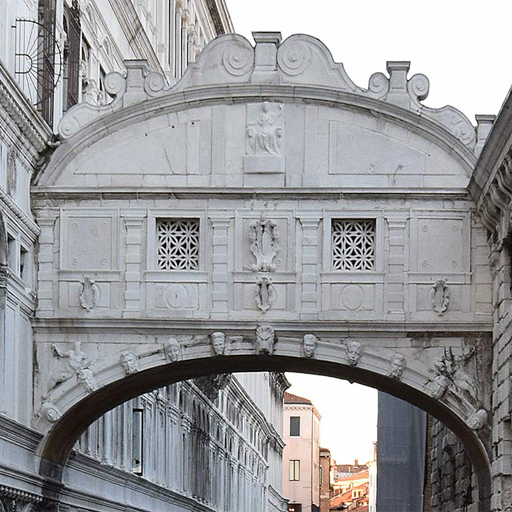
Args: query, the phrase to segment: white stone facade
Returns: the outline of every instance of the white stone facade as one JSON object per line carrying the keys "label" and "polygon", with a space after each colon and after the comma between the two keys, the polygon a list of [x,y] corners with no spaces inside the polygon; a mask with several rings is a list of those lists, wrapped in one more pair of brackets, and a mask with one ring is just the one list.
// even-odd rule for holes
{"label": "white stone facade", "polygon": [[[500,177],[493,186],[484,185],[500,132],[485,145],[491,121],[481,118],[477,129],[455,108],[431,109],[423,105],[429,86],[425,75],[407,76],[408,62],[388,62],[387,72],[372,75],[367,90],[355,85],[319,40],[301,34],[283,42],[277,33],[255,33],[255,46],[239,36],[227,35],[212,42],[172,88],[169,84],[183,73],[183,63],[170,65],[166,28],[158,29],[150,4],[111,3],[104,22],[85,4],[84,30],[92,58],[85,58],[79,93],[89,101],[70,109],[59,124],[60,145],[52,152],[51,133],[19,93],[9,74],[2,74],[2,118],[7,128],[2,144],[2,204],[6,226],[2,259],[2,318],[5,341],[2,350],[2,411],[28,428],[17,429],[3,416],[2,435],[11,460],[24,460],[26,501],[57,498],[81,500],[75,486],[87,473],[91,489],[101,484],[92,474],[88,457],[67,458],[74,444],[91,420],[139,394],[189,378],[229,372],[303,370],[362,382],[407,399],[443,420],[462,440],[474,466],[479,488],[478,511],[506,509],[509,459],[507,321],[507,218],[508,182]],[[214,19],[202,26],[200,10],[192,14],[194,3],[178,2],[175,22],[183,29],[175,47],[183,60],[189,53],[189,37],[215,26]],[[136,476],[110,469],[114,495],[128,479],[134,503],[139,499]],[[1,6],[14,24],[17,16],[35,16],[35,6],[26,1],[27,14],[10,3]],[[159,254],[180,254],[180,270],[159,267]],[[180,233],[159,241],[158,225],[181,225]],[[154,489],[144,506],[156,510],[168,499]],[[121,23],[131,12],[145,29],[135,33]],[[499,223],[502,236],[491,255],[486,231],[495,232]],[[222,26],[230,28],[221,2],[213,2]],[[120,37],[117,49],[104,38],[107,28]],[[52,112],[55,123],[59,120],[63,101],[56,99]],[[16,140],[23,165],[7,149]],[[198,502],[175,497],[180,507],[196,507]],[[1,24],[2,40],[9,40],[9,25]],[[36,223],[31,218],[28,188],[32,176],[30,195]],[[9,482],[21,486],[19,476],[9,474]],[[14,203],[11,195],[15,181],[20,187]],[[34,475],[36,448],[41,463]],[[489,256],[496,270],[491,278]]]}
{"label": "white stone facade", "polygon": [[[43,162],[42,156],[55,145],[50,124],[57,125],[68,105],[72,47],[70,27],[72,9],[80,9],[79,66],[77,100],[94,106],[108,102],[105,80],[108,72],[123,71],[125,58],[144,58],[171,83],[180,78],[187,65],[195,60],[202,47],[217,35],[233,30],[224,1],[205,2],[192,0],[172,2],[111,2],[108,6],[97,2],[2,2],[0,6],[0,372],[0,441],[1,461],[0,510],[31,510],[52,505],[51,497],[41,497],[42,480],[37,471],[37,446],[41,438],[32,425],[39,416],[53,423],[60,418],[60,411],[48,400],[34,417],[32,382],[38,378],[37,364],[32,360],[32,321],[37,303],[44,315],[52,305],[54,288],[36,284],[36,275],[54,272],[52,224],[36,223],[31,212],[30,183]],[[282,395],[287,384],[280,374],[241,374],[225,384],[214,404],[195,384],[186,382],[161,389],[157,394],[147,394],[123,405],[97,420],[81,437],[66,472],[66,491],[62,493],[60,507],[66,510],[113,510],[128,503],[137,510],[209,510],[238,511],[252,503],[259,509],[280,512],[285,504],[280,494],[280,461],[283,446],[279,431],[282,412]],[[29,64],[22,54],[34,49],[29,43],[41,33],[40,9],[55,12],[52,42],[59,46],[50,112],[42,107],[33,84],[38,75],[23,74]],[[70,372],[79,371],[84,389],[93,390],[95,385],[88,361],[74,344],[71,350],[55,345],[52,352],[64,362],[50,376],[56,384],[67,378]],[[144,473],[137,477],[133,470],[134,409],[142,405]],[[79,301],[80,307],[90,312],[102,299],[102,285],[93,279],[86,280]],[[122,358],[127,375],[139,370],[133,355],[127,351]]]}

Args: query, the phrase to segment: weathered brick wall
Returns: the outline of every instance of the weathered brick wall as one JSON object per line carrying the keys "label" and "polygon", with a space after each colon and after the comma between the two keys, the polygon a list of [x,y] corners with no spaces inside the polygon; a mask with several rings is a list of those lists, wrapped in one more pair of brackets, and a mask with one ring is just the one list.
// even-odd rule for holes
{"label": "weathered brick wall", "polygon": [[492,511],[512,511],[512,476],[511,459],[512,449],[511,410],[511,367],[510,358],[512,347],[511,274],[511,248],[509,239],[508,243],[494,246],[491,257],[493,285],[494,323],[492,381],[493,385],[492,406],[493,423],[492,438],[492,467],[494,491],[491,506]]}
{"label": "weathered brick wall", "polygon": [[431,448],[431,486],[432,492],[430,509],[425,509],[434,512],[476,512],[478,500],[476,478],[470,461],[463,446],[454,434],[439,421],[435,420],[432,423]]}

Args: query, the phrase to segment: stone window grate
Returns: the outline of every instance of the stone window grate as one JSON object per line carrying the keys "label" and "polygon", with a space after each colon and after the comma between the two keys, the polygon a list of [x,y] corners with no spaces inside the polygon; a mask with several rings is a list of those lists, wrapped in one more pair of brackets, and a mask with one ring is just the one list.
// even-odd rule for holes
{"label": "stone window grate", "polygon": [[199,219],[166,219],[157,219],[157,264],[159,270],[182,271],[199,270]]}
{"label": "stone window grate", "polygon": [[376,223],[374,219],[366,220],[352,219],[348,220],[344,219],[333,219],[332,224],[332,262],[334,270],[345,271],[371,271],[375,270],[375,255]]}

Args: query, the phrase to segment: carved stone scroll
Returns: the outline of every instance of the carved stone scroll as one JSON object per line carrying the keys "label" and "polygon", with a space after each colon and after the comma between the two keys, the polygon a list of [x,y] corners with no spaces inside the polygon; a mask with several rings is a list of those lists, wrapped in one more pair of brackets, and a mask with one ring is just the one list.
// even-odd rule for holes
{"label": "carved stone scroll", "polygon": [[252,271],[270,272],[275,270],[276,266],[273,261],[279,249],[278,241],[279,237],[279,229],[277,225],[273,220],[265,218],[264,213],[262,213],[260,219],[252,222],[249,226],[249,236],[252,241],[250,249],[256,259],[256,263],[252,265]]}
{"label": "carved stone scroll", "polygon": [[86,276],[82,282],[82,286],[79,298],[81,307],[85,309],[88,312],[92,310],[97,304],[99,300],[99,288],[95,282]]}
{"label": "carved stone scroll", "polygon": [[430,298],[433,310],[439,315],[441,316],[445,313],[448,308],[450,301],[450,293],[449,288],[445,280],[438,280],[432,287],[430,291]]}

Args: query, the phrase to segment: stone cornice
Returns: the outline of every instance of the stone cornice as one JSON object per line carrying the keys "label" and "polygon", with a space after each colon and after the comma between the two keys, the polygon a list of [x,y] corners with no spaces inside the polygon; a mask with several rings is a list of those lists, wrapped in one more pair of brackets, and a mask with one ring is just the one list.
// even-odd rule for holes
{"label": "stone cornice", "polygon": [[33,238],[38,236],[40,232],[38,227],[33,220],[29,218],[26,214],[0,186],[0,205],[2,205],[2,211],[11,211],[21,222],[34,237]]}
{"label": "stone cornice", "polygon": [[476,164],[469,186],[469,189],[478,203],[482,202],[481,196],[487,192],[491,184],[495,179],[499,168],[502,163],[505,156],[509,150],[512,137],[512,88],[511,88],[490,131],[485,144]]}
{"label": "stone cornice", "polygon": [[228,33],[232,33],[234,29],[233,25],[225,0],[206,0],[206,4],[214,25],[217,35],[220,35]]}
{"label": "stone cornice", "polygon": [[147,60],[153,70],[163,73],[163,70],[156,54],[143,26],[132,2],[121,0],[108,0],[121,26],[130,46],[134,53],[135,58]]}
{"label": "stone cornice", "polygon": [[8,72],[0,60],[0,106],[7,114],[38,153],[44,151],[52,137],[51,130],[21,92],[15,81]]}
{"label": "stone cornice", "polygon": [[35,452],[35,450],[42,437],[40,433],[5,416],[0,415],[0,438],[4,439],[15,444]]}
{"label": "stone cornice", "polygon": [[[280,336],[303,335],[304,332],[313,332],[319,335],[346,337],[364,336],[369,338],[374,337],[404,337],[425,338],[431,335],[437,337],[452,337],[470,335],[484,336],[492,333],[493,327],[492,320],[479,322],[455,321],[416,322],[373,321],[355,321],[315,320],[311,321],[291,320],[273,320],[272,325]],[[203,334],[218,330],[230,335],[238,335],[245,334],[251,337],[260,322],[248,319],[220,321],[204,319],[167,320],[163,319],[84,319],[55,317],[53,318],[34,318],[31,323],[35,329],[53,329],[64,331],[68,329],[74,332],[86,331],[88,333],[114,329],[120,331],[142,330],[146,333],[159,333],[168,334],[170,329],[176,334]]]}
{"label": "stone cornice", "polygon": [[31,190],[31,195],[37,207],[37,201],[44,201],[48,199],[61,201],[88,200],[94,201],[113,200],[134,200],[175,199],[206,198],[237,199],[243,198],[256,199],[280,199],[284,197],[305,199],[312,198],[332,199],[336,200],[349,198],[374,199],[376,195],[390,199],[416,199],[425,200],[425,198],[446,199],[473,200],[466,188],[435,188],[431,187],[405,188],[386,188],[340,187],[336,189],[326,187],[322,188],[293,187],[277,188],[205,187],[169,187],[163,188],[149,187],[142,190],[138,187],[113,187],[75,188],[44,186],[34,186]]}

